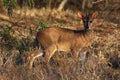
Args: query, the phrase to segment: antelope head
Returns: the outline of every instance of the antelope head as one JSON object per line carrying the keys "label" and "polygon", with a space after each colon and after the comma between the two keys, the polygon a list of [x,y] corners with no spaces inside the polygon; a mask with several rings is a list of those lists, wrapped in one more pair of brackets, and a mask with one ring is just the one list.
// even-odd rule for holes
{"label": "antelope head", "polygon": [[[78,12],[78,16],[81,20],[82,19],[84,25],[84,29],[85,31],[89,29],[91,29],[92,23],[93,20],[97,17],[98,13],[97,11],[93,13],[91,17],[91,14],[90,13],[82,14],[82,12]],[[90,25],[90,26],[89,27],[89,25]]]}

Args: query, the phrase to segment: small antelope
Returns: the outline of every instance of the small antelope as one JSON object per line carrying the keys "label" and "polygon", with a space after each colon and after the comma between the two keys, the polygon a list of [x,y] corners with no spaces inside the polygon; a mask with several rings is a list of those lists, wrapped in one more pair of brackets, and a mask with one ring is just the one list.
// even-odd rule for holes
{"label": "small antelope", "polygon": [[82,30],[73,30],[64,28],[56,27],[50,27],[43,30],[40,30],[37,34],[36,38],[38,46],[39,46],[39,50],[33,51],[35,52],[31,54],[28,58],[30,62],[30,66],[31,68],[35,59],[36,58],[40,56],[44,56],[45,60],[48,62],[56,51],[60,51],[71,52],[74,57],[77,57],[80,50],[81,49],[87,47],[91,45],[93,41],[93,34],[92,29],[91,31],[88,25],[92,23],[93,19],[98,15],[98,12],[94,12],[92,15],[86,14],[84,15],[80,12],[78,12],[78,17],[82,19],[84,25],[84,29]]}

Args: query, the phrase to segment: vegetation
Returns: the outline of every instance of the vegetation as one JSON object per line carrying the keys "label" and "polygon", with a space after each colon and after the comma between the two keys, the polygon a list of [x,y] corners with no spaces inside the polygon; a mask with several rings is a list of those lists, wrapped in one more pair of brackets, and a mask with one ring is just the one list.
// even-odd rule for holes
{"label": "vegetation", "polygon": [[44,22],[41,22],[39,23],[37,28],[39,29],[37,30],[42,30],[48,27],[48,24]]}
{"label": "vegetation", "polygon": [[[119,5],[120,1],[118,0],[66,0],[67,1],[61,10],[59,7],[64,0],[0,0],[0,79],[3,80],[89,80],[119,80],[120,78],[120,13],[120,7]],[[74,58],[73,59],[71,54],[61,54],[65,52],[55,52],[60,54],[55,54],[52,58],[49,63],[45,63],[43,57],[38,58],[34,63],[34,67],[30,70],[28,66],[28,62],[27,58],[29,54],[31,54],[34,50],[34,42],[33,44],[37,31],[40,29],[44,29],[47,27],[55,26],[56,27],[63,27],[73,29],[79,29],[81,25],[80,20],[76,15],[78,11],[84,11],[87,10],[91,10],[88,12],[96,11],[100,12],[98,17],[94,22],[94,27],[93,27],[96,34],[95,34],[97,39],[94,42],[94,43],[89,49],[88,55],[84,64],[84,66],[81,61],[81,56],[83,52],[84,51],[81,51],[79,57],[75,59]],[[93,2],[88,2],[91,1]]]}

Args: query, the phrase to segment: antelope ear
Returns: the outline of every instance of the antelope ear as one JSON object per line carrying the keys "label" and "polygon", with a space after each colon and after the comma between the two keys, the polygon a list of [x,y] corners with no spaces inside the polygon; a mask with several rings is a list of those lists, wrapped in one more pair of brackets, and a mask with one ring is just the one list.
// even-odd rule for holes
{"label": "antelope ear", "polygon": [[79,16],[82,20],[82,12],[78,12],[78,18]]}
{"label": "antelope ear", "polygon": [[92,15],[92,19],[96,18],[98,14],[97,10],[96,13],[95,11]]}

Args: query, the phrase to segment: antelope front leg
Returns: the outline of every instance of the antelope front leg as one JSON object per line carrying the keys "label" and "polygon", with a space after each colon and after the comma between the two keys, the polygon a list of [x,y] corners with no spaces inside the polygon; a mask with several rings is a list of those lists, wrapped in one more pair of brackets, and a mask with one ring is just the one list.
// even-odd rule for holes
{"label": "antelope front leg", "polygon": [[73,57],[76,58],[78,57],[79,53],[79,51],[82,49],[73,49],[72,52]]}
{"label": "antelope front leg", "polygon": [[80,57],[81,57],[82,66],[83,65],[84,65],[87,55],[87,51],[86,51],[82,53]]}
{"label": "antelope front leg", "polygon": [[85,65],[85,62],[88,57],[89,53],[89,49],[88,48],[84,48],[84,52],[80,54],[80,58],[81,56],[80,60],[82,65],[82,69],[84,69]]}

